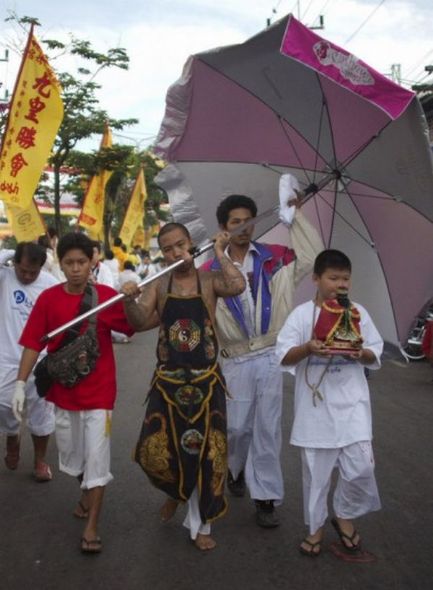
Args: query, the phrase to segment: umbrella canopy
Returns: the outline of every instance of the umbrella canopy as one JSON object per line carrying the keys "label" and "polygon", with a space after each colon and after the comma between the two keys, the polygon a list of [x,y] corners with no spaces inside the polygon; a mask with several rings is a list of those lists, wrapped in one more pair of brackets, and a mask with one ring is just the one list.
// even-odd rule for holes
{"label": "umbrella canopy", "polygon": [[[433,294],[433,171],[425,121],[419,102],[412,93],[394,84],[343,50],[319,37],[289,16],[241,45],[229,46],[198,54],[188,59],[181,77],[168,91],[166,111],[157,141],[156,152],[170,163],[156,180],[168,193],[175,219],[187,225],[196,241],[200,242],[216,230],[215,210],[220,200],[231,193],[247,194],[256,200],[260,212],[277,205],[279,176],[287,172],[294,174],[310,198],[302,209],[320,232],[325,246],[343,250],[353,261],[353,298],[367,307],[386,341],[399,345],[405,341],[415,315]],[[275,215],[257,225],[256,234],[266,240],[284,242],[288,236],[277,228],[278,220]],[[301,288],[300,299],[308,293]]]}

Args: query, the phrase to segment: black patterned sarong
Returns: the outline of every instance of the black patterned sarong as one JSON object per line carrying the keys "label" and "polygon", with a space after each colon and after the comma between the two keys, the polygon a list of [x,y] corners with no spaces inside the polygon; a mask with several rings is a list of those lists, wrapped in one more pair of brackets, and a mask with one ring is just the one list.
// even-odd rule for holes
{"label": "black patterned sarong", "polygon": [[225,397],[226,391],[224,378],[216,361],[218,350],[215,332],[198,284],[198,295],[186,297],[175,296],[168,293],[161,320],[158,349],[158,365],[151,385],[144,421],[135,453],[135,458],[154,485],[176,500],[187,501],[196,486],[198,490],[200,513],[202,522],[207,523],[223,515],[226,510],[224,491],[227,468],[226,407]]}

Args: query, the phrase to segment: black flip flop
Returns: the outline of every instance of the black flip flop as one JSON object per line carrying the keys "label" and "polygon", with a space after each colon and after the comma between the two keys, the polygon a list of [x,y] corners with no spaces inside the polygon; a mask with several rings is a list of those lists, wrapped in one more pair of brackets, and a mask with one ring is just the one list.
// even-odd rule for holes
{"label": "black flip flop", "polygon": [[[354,529],[352,535],[349,535],[343,532],[338,522],[335,518],[331,518],[331,523],[338,535],[344,548],[349,552],[354,553],[361,550],[361,544],[359,539],[357,544],[354,543],[354,540],[357,535],[359,536],[356,529]],[[348,546],[345,540],[347,540],[353,545]]]}
{"label": "black flip flop", "polygon": [[[319,541],[315,543],[310,542],[309,540],[305,538],[299,547],[299,552],[303,555],[314,558],[314,557],[318,557],[321,553],[321,547],[320,549],[321,541]],[[303,547],[302,548],[302,543],[307,543],[310,547],[309,551]],[[318,551],[314,551],[315,546],[319,546],[319,550]]]}

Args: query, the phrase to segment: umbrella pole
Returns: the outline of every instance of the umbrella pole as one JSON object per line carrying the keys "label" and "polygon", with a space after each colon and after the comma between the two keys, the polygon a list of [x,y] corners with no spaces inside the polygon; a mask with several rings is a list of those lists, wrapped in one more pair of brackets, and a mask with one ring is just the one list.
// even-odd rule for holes
{"label": "umbrella pole", "polygon": [[342,175],[339,170],[333,170],[332,172],[323,178],[317,183],[312,183],[300,192],[299,196],[301,205],[303,204],[334,180],[340,179]]}
{"label": "umbrella pole", "polygon": [[[42,342],[48,341],[61,333],[86,319],[94,314],[103,310],[126,297],[123,293],[119,293],[113,297],[71,320],[50,332],[42,338]],[[238,235],[247,228],[278,210],[278,207],[272,207],[259,215],[247,221],[239,226],[229,234],[232,236]],[[145,279],[137,284],[139,288],[143,287],[166,274],[172,271],[183,264],[184,260],[179,260],[150,277]],[[193,248],[190,253],[194,259],[214,247],[214,240],[198,248]]]}

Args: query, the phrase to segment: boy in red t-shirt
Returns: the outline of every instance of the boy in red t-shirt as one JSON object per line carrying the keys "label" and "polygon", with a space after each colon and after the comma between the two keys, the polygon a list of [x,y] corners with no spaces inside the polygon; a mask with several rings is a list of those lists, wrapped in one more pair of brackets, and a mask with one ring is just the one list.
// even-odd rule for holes
{"label": "boy in red t-shirt", "polygon": [[[110,445],[111,415],[116,395],[115,363],[111,339],[111,329],[132,335],[133,331],[126,319],[121,301],[97,314],[96,330],[100,353],[94,370],[70,389],[55,381],[45,399],[54,403],[56,410],[56,440],[59,452],[59,469],[78,478],[81,484],[82,496],[74,512],[74,516],[87,520],[81,540],[81,551],[88,553],[99,553],[103,547],[97,532],[97,526],[106,484],[113,478],[110,472]],[[93,243],[86,235],[78,233],[69,233],[61,238],[56,249],[61,268],[66,277],[66,282],[45,290],[37,300],[21,336],[20,343],[24,348],[19,367],[13,405],[16,418],[21,419],[24,403],[23,392],[25,383],[37,362],[39,354],[46,345],[41,341],[46,334],[71,320],[78,315],[91,270],[93,251]],[[98,304],[118,294],[112,288],[97,283]],[[64,332],[48,342],[47,351],[54,352],[61,344]],[[84,322],[81,331],[86,329],[88,322]]]}

